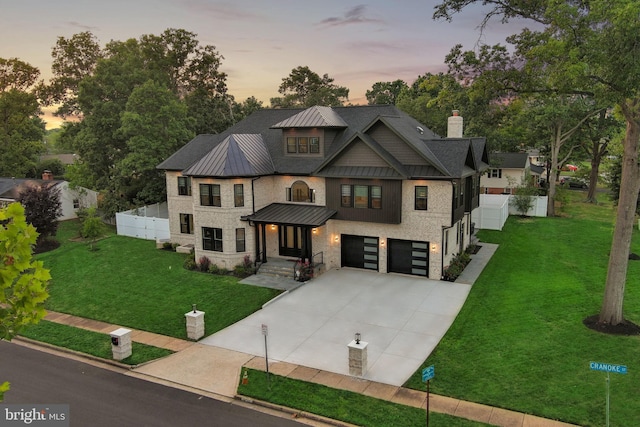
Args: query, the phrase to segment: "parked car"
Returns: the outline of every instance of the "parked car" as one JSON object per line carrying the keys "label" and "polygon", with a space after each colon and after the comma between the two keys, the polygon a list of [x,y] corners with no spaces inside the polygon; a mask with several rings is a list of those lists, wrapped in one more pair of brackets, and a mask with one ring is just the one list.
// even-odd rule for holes
{"label": "parked car", "polygon": [[562,177],[560,181],[560,184],[564,186],[568,186],[570,188],[588,189],[588,185],[586,181],[582,179],[573,177]]}

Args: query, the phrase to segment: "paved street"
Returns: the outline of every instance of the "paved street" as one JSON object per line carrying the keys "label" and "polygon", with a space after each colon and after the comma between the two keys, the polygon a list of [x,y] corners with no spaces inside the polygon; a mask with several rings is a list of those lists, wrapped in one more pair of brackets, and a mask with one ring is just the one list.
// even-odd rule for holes
{"label": "paved street", "polygon": [[191,425],[198,426],[230,426],[234,427],[257,426],[300,426],[297,422],[269,415],[234,404],[128,376],[123,370],[108,370],[79,361],[57,356],[9,342],[0,341],[0,382],[7,381],[11,382],[11,389],[5,396],[4,404],[20,403],[70,404],[70,426],[113,427],[141,426],[170,427]]}

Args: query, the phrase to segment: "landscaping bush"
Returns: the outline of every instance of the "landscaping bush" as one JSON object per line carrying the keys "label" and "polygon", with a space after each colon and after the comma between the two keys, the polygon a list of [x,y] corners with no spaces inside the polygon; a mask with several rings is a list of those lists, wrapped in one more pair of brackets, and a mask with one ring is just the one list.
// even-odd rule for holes
{"label": "landscaping bush", "polygon": [[443,275],[444,280],[452,282],[456,280],[471,260],[469,253],[466,251],[455,256],[452,260],[449,266],[445,267]]}
{"label": "landscaping bush", "polygon": [[195,259],[195,251],[192,249],[190,252],[189,256],[185,259],[183,265],[185,269],[190,270],[195,270],[197,269],[197,265]]}
{"label": "landscaping bush", "polygon": [[208,272],[211,264],[211,260],[207,257],[205,256],[200,257],[200,258],[198,262],[198,267],[200,271],[204,272]]}

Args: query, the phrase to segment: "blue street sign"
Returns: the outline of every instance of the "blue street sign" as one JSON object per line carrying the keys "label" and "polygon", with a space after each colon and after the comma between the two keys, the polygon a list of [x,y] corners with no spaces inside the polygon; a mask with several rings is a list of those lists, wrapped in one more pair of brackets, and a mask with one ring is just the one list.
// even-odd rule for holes
{"label": "blue street sign", "polygon": [[594,362],[590,362],[590,369],[599,371],[615,373],[623,374],[627,374],[627,366],[623,365],[608,364],[604,363]]}
{"label": "blue street sign", "polygon": [[436,366],[432,365],[428,367],[427,367],[422,370],[422,381],[425,382],[429,381],[430,379],[434,378],[435,374],[435,367]]}

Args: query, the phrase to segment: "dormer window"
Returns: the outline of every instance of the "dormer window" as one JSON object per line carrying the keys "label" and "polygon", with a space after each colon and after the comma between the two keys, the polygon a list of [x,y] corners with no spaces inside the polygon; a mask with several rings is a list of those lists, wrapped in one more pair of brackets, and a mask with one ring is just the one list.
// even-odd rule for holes
{"label": "dormer window", "polygon": [[287,136],[286,139],[286,148],[287,154],[320,154],[320,138],[316,136]]}

